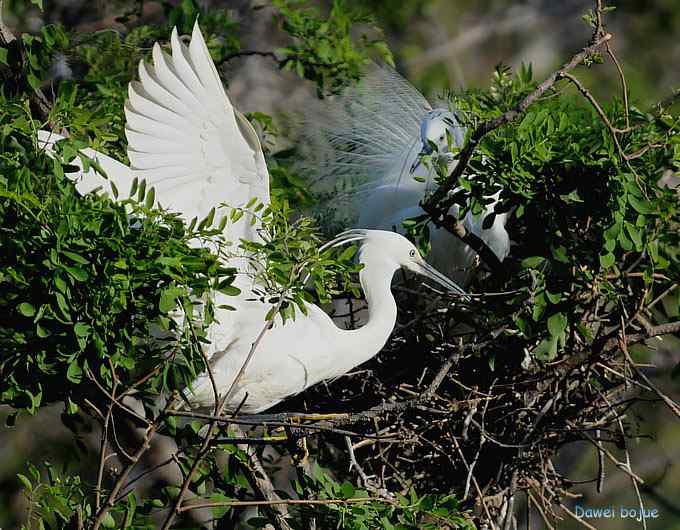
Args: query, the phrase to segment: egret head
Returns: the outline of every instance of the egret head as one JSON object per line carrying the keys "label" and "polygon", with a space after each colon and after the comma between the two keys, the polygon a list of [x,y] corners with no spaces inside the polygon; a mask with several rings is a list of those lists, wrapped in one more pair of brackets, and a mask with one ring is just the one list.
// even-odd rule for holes
{"label": "egret head", "polygon": [[391,268],[393,273],[399,268],[403,268],[425,277],[435,282],[449,291],[461,295],[465,295],[464,291],[455,283],[426,262],[414,244],[402,235],[395,232],[382,230],[369,230],[355,229],[344,232],[337,237],[332,244],[333,246],[352,242],[360,242],[360,259],[366,267],[385,264],[386,268]]}
{"label": "egret head", "polygon": [[464,140],[464,129],[460,125],[452,112],[442,109],[436,109],[427,113],[421,122],[420,131],[420,136],[421,150],[411,169],[412,174],[420,163],[420,159],[426,155],[430,155],[434,153],[444,153],[449,152],[449,136],[453,146],[460,147]]}

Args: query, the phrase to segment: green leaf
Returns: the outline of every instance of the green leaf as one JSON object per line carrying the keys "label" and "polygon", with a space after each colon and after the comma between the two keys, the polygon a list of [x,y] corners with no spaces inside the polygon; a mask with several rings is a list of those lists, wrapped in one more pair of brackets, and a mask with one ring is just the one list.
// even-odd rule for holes
{"label": "green leaf", "polygon": [[354,487],[351,483],[347,482],[344,482],[341,486],[341,494],[342,498],[352,498],[354,494]]}
{"label": "green leaf", "polygon": [[90,261],[78,254],[67,250],[62,250],[61,252],[72,260],[77,263],[85,265],[90,263]]}
{"label": "green leaf", "polygon": [[76,384],[80,383],[82,379],[83,371],[81,367],[78,364],[77,360],[73,360],[69,365],[66,376],[68,380]]}
{"label": "green leaf", "polygon": [[615,256],[610,251],[609,253],[602,255],[600,255],[600,263],[603,269],[607,270],[608,269],[614,265],[615,261]]}
{"label": "green leaf", "polygon": [[642,237],[639,230],[632,224],[626,221],[625,225],[629,235],[637,250],[642,250]]}
{"label": "green leaf", "polygon": [[175,286],[170,286],[162,291],[159,302],[159,310],[163,313],[167,313],[175,309],[177,305],[177,298],[184,293],[183,289],[179,288]]}
{"label": "green leaf", "polygon": [[557,347],[558,337],[553,336],[549,339],[544,339],[533,351],[534,356],[539,360],[546,361],[552,360],[556,357],[557,351]]}
{"label": "green leaf", "polygon": [[532,256],[534,257],[529,257],[522,260],[521,264],[522,268],[536,268],[541,265],[545,262],[545,258],[540,256]]}
{"label": "green leaf", "polygon": [[139,184],[137,196],[137,201],[141,203],[145,199],[146,189],[146,180],[142,179]]}
{"label": "green leaf", "polygon": [[133,523],[135,514],[137,506],[137,501],[135,493],[131,491],[128,495],[126,499],[127,503],[126,517],[124,523],[123,528],[129,528]]}
{"label": "green leaf", "polygon": [[649,202],[643,199],[639,199],[632,195],[628,195],[628,202],[638,213],[643,214],[649,214],[654,212]]}
{"label": "green leaf", "polygon": [[8,65],[7,59],[8,57],[8,51],[5,47],[0,47],[0,64]]}
{"label": "green leaf", "polygon": [[64,268],[69,274],[71,276],[75,279],[81,282],[85,282],[89,277],[88,273],[84,270],[78,267],[64,266]]}
{"label": "green leaf", "polygon": [[29,479],[25,476],[23,474],[17,473],[17,477],[22,484],[24,488],[30,492],[34,489]]}
{"label": "green leaf", "polygon": [[568,322],[567,318],[564,314],[560,312],[552,315],[548,320],[547,325],[549,331],[551,335],[555,337],[559,337],[563,334],[566,329]]}
{"label": "green leaf", "polygon": [[131,186],[129,193],[129,197],[130,197],[134,196],[137,191],[139,182],[137,177],[134,177]]}
{"label": "green leaf", "polygon": [[116,524],[115,520],[110,512],[107,512],[102,521],[102,526],[106,528],[116,528]]}
{"label": "green leaf", "polygon": [[29,317],[33,317],[36,313],[34,306],[29,303],[25,302],[22,303],[18,305],[18,307],[19,312],[24,316]]}
{"label": "green leaf", "polygon": [[152,186],[147,194],[145,204],[146,208],[151,209],[153,206],[155,199],[155,188],[153,187]]}
{"label": "green leaf", "polygon": [[240,294],[241,290],[238,288],[232,285],[227,285],[223,286],[219,286],[218,291],[228,296],[236,296]]}
{"label": "green leaf", "polygon": [[549,302],[553,304],[557,304],[561,301],[562,297],[562,293],[558,293],[554,294],[546,290],[545,293],[547,298]]}
{"label": "green leaf", "polygon": [[90,334],[91,328],[89,325],[82,322],[79,322],[75,324],[74,329],[76,336],[81,337],[86,337]]}
{"label": "green leaf", "polygon": [[38,323],[37,325],[36,323],[36,332],[37,336],[41,338],[45,338],[51,335],[50,331],[49,330]]}

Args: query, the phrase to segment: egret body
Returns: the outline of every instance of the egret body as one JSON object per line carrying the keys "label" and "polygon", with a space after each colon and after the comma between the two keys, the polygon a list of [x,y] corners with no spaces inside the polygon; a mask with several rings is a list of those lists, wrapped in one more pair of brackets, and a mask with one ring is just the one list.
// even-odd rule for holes
{"label": "egret body", "polygon": [[[214,207],[222,203],[236,207],[246,205],[253,197],[265,204],[269,204],[269,177],[259,139],[249,122],[230,104],[199,29],[195,24],[189,47],[183,44],[174,29],[171,38],[172,57],[165,53],[156,43],[153,48],[153,66],[140,61],[138,82],[131,82],[125,109],[130,167],[92,150],[83,150],[84,154],[97,160],[106,172],[108,180],[92,170],[75,174],[77,190],[84,194],[99,188],[108,191],[112,182],[120,190],[128,189],[134,177],[145,178],[148,187],[154,187],[157,201],[164,207],[179,212],[186,221],[195,217],[202,218]],[[236,308],[235,312],[217,308],[216,321],[206,332],[209,343],[205,348],[219,395],[224,396],[233,385],[227,408],[236,408],[247,394],[242,411],[253,412],[264,410],[322,380],[343,374],[377,354],[387,341],[396,321],[397,307],[390,290],[391,279],[395,271],[403,267],[430,278],[452,292],[463,293],[456,284],[427,264],[408,240],[393,232],[374,230],[353,230],[340,235],[333,244],[359,242],[359,260],[364,266],[360,273],[360,280],[367,299],[369,316],[366,325],[357,331],[340,330],[318,306],[306,304],[307,313],[284,325],[279,316],[275,317],[272,327],[263,335],[241,378],[239,374],[272,306],[253,298],[254,277],[246,258],[231,257],[227,264],[238,268],[236,284],[242,293],[234,298],[217,293],[216,306],[226,304]],[[204,373],[184,392],[193,407],[214,405],[214,389],[208,373]],[[259,221],[227,224],[225,238],[231,241],[259,239]],[[39,131],[41,147],[51,150],[60,137],[47,131]]]}

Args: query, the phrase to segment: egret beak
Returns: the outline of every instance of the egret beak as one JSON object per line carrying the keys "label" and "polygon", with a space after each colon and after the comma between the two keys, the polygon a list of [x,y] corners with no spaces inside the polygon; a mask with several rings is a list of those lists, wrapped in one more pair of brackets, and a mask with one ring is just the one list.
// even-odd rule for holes
{"label": "egret beak", "polygon": [[433,150],[429,143],[424,143],[422,148],[413,164],[410,169],[410,173],[413,174],[418,167],[420,166],[422,157],[432,154]]}
{"label": "egret beak", "polygon": [[454,282],[423,260],[419,263],[413,264],[412,270],[417,273],[434,281],[449,291],[465,297],[467,300],[467,293]]}

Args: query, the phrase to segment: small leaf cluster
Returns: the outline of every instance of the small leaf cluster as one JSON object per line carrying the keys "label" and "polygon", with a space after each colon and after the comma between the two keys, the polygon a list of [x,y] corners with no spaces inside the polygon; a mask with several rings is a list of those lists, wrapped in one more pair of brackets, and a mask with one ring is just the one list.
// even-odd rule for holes
{"label": "small leaf cluster", "polygon": [[[333,296],[350,289],[356,290],[351,283],[352,274],[357,272],[361,267],[352,261],[357,247],[351,246],[339,252],[332,247],[324,247],[315,223],[309,218],[303,216],[293,220],[293,214],[287,200],[282,200],[265,207],[261,204],[246,205],[246,209],[252,207],[256,214],[261,215],[262,227],[259,241],[241,241],[241,247],[255,266],[254,275],[258,286],[254,291],[261,301],[274,306],[267,319],[273,318],[276,307],[280,306],[280,313],[284,320],[295,318],[295,307],[306,316],[307,310],[304,303],[313,302],[328,303]],[[236,222],[244,210],[236,209]],[[312,286],[315,291],[309,291],[308,286]]]}
{"label": "small leaf cluster", "polygon": [[[27,525],[22,528],[50,529],[63,528],[70,522],[77,524],[78,520],[83,521],[91,515],[91,507],[86,501],[87,495],[85,486],[78,475],[59,472],[54,466],[46,461],[45,465],[47,480],[45,481],[39,469],[32,464],[28,463],[27,476],[19,473],[17,476],[22,485],[29,504],[29,511],[27,515]],[[114,521],[111,516],[105,522],[104,526],[108,528],[114,528]]]}
{"label": "small leaf cluster", "polygon": [[294,39],[293,44],[277,50],[277,54],[281,56],[282,69],[295,71],[300,77],[313,81],[316,85],[319,95],[336,93],[349,83],[358,81],[364,67],[368,62],[368,52],[375,51],[388,63],[393,64],[392,56],[386,43],[382,38],[370,38],[366,32],[362,33],[358,43],[352,38],[352,30],[358,25],[371,26],[376,30],[373,19],[363,11],[356,8],[349,8],[344,0],[333,0],[328,17],[323,17],[317,8],[311,6],[304,0],[273,0],[273,5],[279,9],[279,19],[282,29]]}
{"label": "small leaf cluster", "polygon": [[312,471],[312,476],[304,475],[304,489],[298,481],[295,486],[299,495],[310,495],[319,500],[337,500],[337,503],[317,505],[312,509],[301,507],[295,510],[299,519],[293,527],[301,530],[308,527],[310,518],[314,517],[323,528],[341,528],[351,530],[432,530],[443,528],[473,530],[474,526],[462,510],[459,500],[454,495],[419,495],[414,488],[409,488],[405,495],[397,494],[394,499],[379,499],[356,502],[352,500],[375,498],[375,495],[348,482],[338,482],[327,475],[316,465]]}

